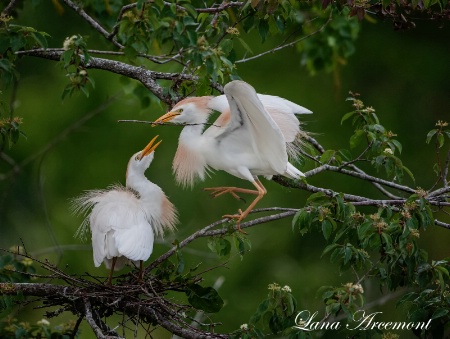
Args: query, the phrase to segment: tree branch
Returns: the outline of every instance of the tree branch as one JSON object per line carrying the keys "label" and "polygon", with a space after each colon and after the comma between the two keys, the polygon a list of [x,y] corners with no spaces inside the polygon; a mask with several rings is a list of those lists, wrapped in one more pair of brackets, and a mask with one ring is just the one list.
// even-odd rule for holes
{"label": "tree branch", "polygon": [[241,59],[236,61],[235,63],[242,63],[250,61],[272,53],[276,52],[285,48],[294,46],[298,43],[311,37],[317,34],[322,32],[325,28],[331,21],[332,18],[331,13],[327,21],[317,30],[294,41],[286,44],[280,45],[268,51],[263,52],[257,55],[255,55],[251,57]]}
{"label": "tree branch", "polygon": [[363,180],[380,184],[394,188],[411,194],[415,193],[415,190],[409,187],[402,185],[397,184],[390,181],[385,180],[363,173],[347,170],[341,167],[332,166],[325,164],[305,173],[306,177],[309,177],[317,174],[325,170],[334,172],[338,172],[361,179]]}
{"label": "tree branch", "polygon": [[95,20],[90,16],[80,7],[71,1],[69,0],[63,0],[66,4],[78,14],[86,21],[96,30],[108,40],[112,42],[115,46],[122,49],[125,47],[113,39],[113,36],[110,36],[109,32],[105,29]]}
{"label": "tree branch", "polygon": [[4,9],[1,14],[6,17],[6,16],[10,15],[10,14],[15,8],[17,4],[18,0],[11,0],[7,6]]}
{"label": "tree branch", "polygon": [[[156,79],[174,80],[176,79],[196,81],[196,78],[185,74],[173,73],[153,72],[142,67],[134,66],[118,61],[94,57],[90,57],[88,64],[83,62],[83,66],[88,69],[96,69],[103,70],[128,77],[139,81],[158,98],[169,105],[173,104],[169,96],[165,95],[163,89],[156,81]],[[16,53],[20,55],[26,55],[43,58],[56,61],[60,60],[62,52],[53,50],[36,49],[18,52]]]}
{"label": "tree branch", "polygon": [[[104,339],[123,339],[122,337],[114,335],[114,336],[105,335],[102,330],[98,325],[96,321],[92,312],[92,307],[90,302],[88,298],[83,298],[83,300],[85,308],[85,316],[86,320],[89,324],[97,337],[97,338]],[[102,321],[97,316],[97,321]],[[103,322],[102,327],[106,327],[106,326]]]}
{"label": "tree branch", "polygon": [[176,311],[167,309],[162,303],[146,303],[138,298],[133,302],[128,297],[126,301],[115,302],[117,294],[123,295],[128,291],[141,291],[141,288],[136,289],[132,286],[115,286],[97,285],[101,292],[102,291],[101,295],[92,291],[92,288],[82,289],[69,286],[47,284],[45,283],[0,283],[0,295],[15,295],[19,293],[25,296],[47,297],[53,301],[56,297],[61,299],[57,303],[66,303],[72,306],[76,300],[82,302],[86,320],[89,324],[98,338],[103,338],[114,339],[120,338],[117,334],[113,335],[105,335],[106,325],[102,322],[105,328],[103,331],[97,322],[101,320],[94,313],[92,304],[88,296],[96,296],[97,301],[107,305],[110,301],[115,304],[117,308],[130,316],[135,316],[139,315],[152,319],[169,331],[184,338],[201,339],[226,339],[229,335],[212,333],[194,328],[187,324],[183,323],[187,328],[177,324],[177,319],[181,317]]}
{"label": "tree branch", "polygon": [[450,151],[449,149],[447,156],[446,162],[444,167],[443,174],[442,176],[443,180],[444,187],[448,187],[449,185],[449,181],[448,183],[447,178],[449,173],[450,161]]}

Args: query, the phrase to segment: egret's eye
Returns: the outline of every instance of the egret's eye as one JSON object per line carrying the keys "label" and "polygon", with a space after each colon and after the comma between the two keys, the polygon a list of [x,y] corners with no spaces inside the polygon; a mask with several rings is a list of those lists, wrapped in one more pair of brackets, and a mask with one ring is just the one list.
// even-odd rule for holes
{"label": "egret's eye", "polygon": [[183,112],[183,108],[179,108],[181,109],[178,109],[178,113],[182,113]]}
{"label": "egret's eye", "polygon": [[140,156],[138,155],[136,155],[135,159],[136,161],[140,161]]}

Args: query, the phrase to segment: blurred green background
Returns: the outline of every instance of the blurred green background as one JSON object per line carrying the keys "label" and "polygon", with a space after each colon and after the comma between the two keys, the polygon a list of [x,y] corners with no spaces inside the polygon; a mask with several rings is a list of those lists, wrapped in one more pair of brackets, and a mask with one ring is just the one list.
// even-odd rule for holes
{"label": "blurred green background", "polygon": [[[119,76],[98,71],[90,71],[96,85],[89,98],[79,94],[61,101],[61,96],[66,80],[62,70],[55,62],[29,57],[19,62],[21,77],[16,93],[15,112],[24,119],[23,130],[28,135],[7,153],[17,163],[19,170],[7,179],[0,181],[0,247],[6,248],[23,243],[28,252],[40,259],[49,259],[70,274],[88,272],[95,275],[107,275],[105,268],[94,269],[90,245],[72,237],[83,219],[70,214],[69,200],[88,189],[104,188],[113,183],[124,182],[126,165],[131,154],[143,148],[154,135],[159,134],[163,141],[147,174],[152,181],[160,185],[178,209],[180,217],[178,231],[156,245],[152,259],[167,251],[174,239],[181,240],[197,230],[245,206],[228,195],[212,201],[201,188],[223,185],[232,186],[248,186],[246,182],[220,172],[189,190],[176,186],[171,171],[171,164],[181,128],[164,126],[152,128],[148,125],[116,122],[120,119],[154,120],[168,109],[155,104],[144,108],[130,90],[131,86]],[[324,147],[332,149],[349,148],[348,139],[352,131],[348,123],[341,127],[341,116],[353,108],[345,100],[349,90],[360,93],[365,104],[375,108],[382,124],[397,134],[403,146],[402,162],[415,174],[415,184],[405,179],[409,185],[428,189],[436,180],[432,167],[436,156],[433,145],[425,144],[425,136],[438,120],[450,121],[450,71],[448,55],[449,28],[430,21],[418,21],[416,29],[405,32],[394,31],[390,22],[363,23],[354,55],[334,73],[320,73],[311,77],[302,65],[299,55],[293,47],[238,66],[239,75],[259,92],[284,97],[308,108],[315,113],[301,118],[305,126]],[[274,282],[291,287],[301,309],[324,312],[316,291],[322,285],[340,285],[351,279],[329,263],[329,258],[320,256],[325,243],[321,234],[309,234],[302,237],[291,229],[291,218],[254,227],[248,231],[253,249],[242,258],[234,251],[228,264],[205,274],[206,284],[213,284],[220,276],[225,279],[219,290],[226,306],[210,319],[224,323],[217,330],[221,332],[232,331],[245,323],[268,292],[267,285]],[[50,46],[60,47],[66,37],[78,33],[88,35],[93,46],[97,36],[69,9],[59,16],[49,2],[21,14],[20,23],[51,33]],[[309,193],[284,188],[272,182],[263,181],[269,193],[257,206],[302,208]],[[325,173],[310,179],[311,184],[357,194],[369,194],[380,197],[369,185],[330,173]],[[438,259],[448,256],[450,232],[435,226],[423,233],[421,240],[431,259]],[[184,250],[187,268],[194,267],[201,261],[203,270],[223,263],[207,247],[207,240],[197,241]],[[395,313],[395,300],[374,309],[391,321],[402,321],[401,313]],[[380,294],[377,285],[365,286],[367,303],[376,300]],[[95,111],[113,97],[111,104],[80,126],[73,128],[85,115]],[[251,41],[254,53],[269,48],[256,38]],[[28,315],[37,320],[42,318],[43,310],[28,310]],[[9,164],[0,161],[0,173],[7,173],[12,169]],[[89,329],[83,326],[83,338],[88,337]],[[9,98],[10,91],[4,90],[3,99]]]}

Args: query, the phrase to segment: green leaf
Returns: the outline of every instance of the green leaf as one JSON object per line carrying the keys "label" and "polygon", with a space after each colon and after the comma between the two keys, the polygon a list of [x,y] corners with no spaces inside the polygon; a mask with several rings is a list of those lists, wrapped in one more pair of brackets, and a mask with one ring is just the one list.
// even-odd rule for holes
{"label": "green leaf", "polygon": [[446,277],[447,275],[447,278],[450,278],[449,272],[445,267],[441,266],[435,266],[434,268],[439,271],[443,273]]}
{"label": "green leaf", "polygon": [[371,221],[369,221],[357,226],[357,231],[358,237],[361,241],[362,240],[367,237],[369,232],[372,233],[373,233],[374,229],[373,224]]}
{"label": "green leaf", "polygon": [[325,239],[328,240],[329,240],[330,237],[333,229],[333,227],[330,221],[326,219],[327,220],[322,221],[322,231]]}
{"label": "green leaf", "polygon": [[356,111],[352,111],[352,112],[347,113],[343,116],[341,120],[341,124],[351,117],[356,114]]}
{"label": "green leaf", "polygon": [[339,150],[339,152],[344,160],[346,161],[350,161],[352,157],[352,155],[350,151],[346,149],[343,149]]}
{"label": "green leaf", "polygon": [[439,144],[439,148],[442,148],[443,144],[444,146],[445,139],[443,134],[441,133],[440,132],[437,136],[438,144]]}
{"label": "green leaf", "polygon": [[352,250],[353,246],[351,244],[347,244],[344,248],[344,265],[348,263],[351,260],[352,256]]}
{"label": "green leaf", "polygon": [[330,202],[330,197],[328,197],[325,193],[321,192],[317,192],[312,194],[308,197],[307,202],[312,205],[319,206],[317,205],[322,205]]}
{"label": "green leaf", "polygon": [[39,32],[33,32],[30,34],[39,46],[43,48],[47,48],[48,47],[48,43],[47,40],[43,34]]}
{"label": "green leaf", "polygon": [[221,237],[214,237],[208,239],[208,248],[219,256],[228,258],[230,254],[231,248],[231,244],[228,240]]}
{"label": "green leaf", "polygon": [[250,319],[249,323],[251,324],[255,324],[260,320],[262,316],[269,308],[270,300],[268,299],[266,299],[262,302],[261,302],[257,309]]}
{"label": "green leaf", "polygon": [[177,264],[176,273],[181,274],[184,270],[185,264],[183,255],[181,251],[179,250],[177,250],[176,253],[176,257],[178,262]]}
{"label": "green leaf", "polygon": [[258,26],[258,31],[261,38],[262,42],[265,42],[267,38],[269,31],[269,26],[268,22],[264,20],[260,20]]}
{"label": "green leaf", "polygon": [[437,133],[437,129],[432,129],[434,130],[429,131],[427,135],[426,142],[429,143],[432,137]]}
{"label": "green leaf", "polygon": [[241,257],[242,260],[242,257],[245,253],[245,245],[244,241],[241,237],[237,236],[235,236],[234,239],[236,249],[238,250]]}
{"label": "green leaf", "polygon": [[231,51],[233,48],[233,41],[230,39],[224,39],[220,44],[220,48],[225,55],[228,55]]}
{"label": "green leaf", "polygon": [[447,309],[441,308],[437,308],[439,309],[436,309],[431,317],[431,321],[432,320],[446,316],[449,312],[449,310]]}
{"label": "green leaf", "polygon": [[323,251],[321,256],[323,256],[332,250],[340,246],[339,244],[333,243],[335,244],[328,245]]}
{"label": "green leaf", "polygon": [[402,297],[398,301],[396,305],[397,307],[405,303],[413,300],[417,298],[417,293],[415,292],[411,292],[406,294]]}
{"label": "green leaf", "polygon": [[189,303],[195,308],[204,311],[208,313],[215,313],[219,311],[223,306],[223,301],[215,289],[211,287],[203,287],[197,284],[190,284],[185,292],[188,298]]}
{"label": "green leaf", "polygon": [[403,166],[401,167],[403,171],[405,171],[414,182],[415,182],[415,178],[413,174],[406,166]]}
{"label": "green leaf", "polygon": [[402,151],[402,147],[401,143],[397,140],[391,140],[390,142],[395,145],[395,146],[398,150],[400,154]]}
{"label": "green leaf", "polygon": [[365,132],[362,130],[356,130],[354,134],[351,136],[350,141],[350,148],[354,148],[361,144],[365,139]]}
{"label": "green leaf", "polygon": [[322,154],[320,158],[320,162],[325,163],[329,163],[331,159],[332,159],[336,152],[337,151],[331,150],[327,150]]}

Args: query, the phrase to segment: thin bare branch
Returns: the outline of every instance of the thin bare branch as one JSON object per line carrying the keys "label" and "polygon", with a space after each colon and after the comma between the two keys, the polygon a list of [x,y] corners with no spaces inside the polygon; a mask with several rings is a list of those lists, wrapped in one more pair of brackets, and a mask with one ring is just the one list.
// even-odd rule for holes
{"label": "thin bare branch", "polygon": [[86,21],[96,30],[101,34],[108,40],[112,42],[115,46],[121,49],[125,48],[124,47],[124,46],[119,43],[112,38],[107,30],[102,27],[99,23],[90,16],[79,6],[70,0],[63,0],[66,4],[78,14]]}
{"label": "thin bare branch", "polygon": [[246,3],[237,1],[233,2],[224,1],[222,4],[217,7],[207,8],[198,8],[195,10],[199,13],[216,13],[221,12],[231,7],[241,7]]}
{"label": "thin bare branch", "polygon": [[236,61],[235,63],[242,63],[250,61],[259,58],[268,54],[271,54],[281,50],[285,48],[294,46],[299,43],[313,36],[322,32],[325,28],[331,21],[332,18],[330,14],[330,16],[326,22],[317,30],[298,39],[289,43],[284,44],[274,48],[268,51],[263,52],[257,55],[255,55],[251,57],[241,59]]}
{"label": "thin bare branch", "polygon": [[450,151],[449,149],[447,156],[446,162],[443,171],[443,175],[442,175],[444,187],[448,187],[449,185],[449,181],[447,180],[449,172],[450,162]]}
{"label": "thin bare branch", "polygon": [[[361,196],[350,194],[346,194],[342,194],[344,200],[351,202],[355,205],[364,206],[390,206],[401,205],[405,203],[407,199],[392,199],[382,200],[372,199]],[[273,180],[283,186],[287,187],[300,189],[311,192],[316,193],[321,192],[330,197],[340,194],[330,189],[328,189],[314,186],[303,182],[290,180],[284,177],[278,176],[274,176]],[[438,206],[450,206],[450,203],[440,201],[432,200],[427,200],[431,205]]]}
{"label": "thin bare branch", "polygon": [[310,144],[321,154],[323,154],[325,151],[324,147],[314,138],[310,135],[308,134],[306,134],[302,136],[303,139]]}
{"label": "thin bare branch", "polygon": [[415,190],[407,186],[402,185],[386,180],[382,179],[363,173],[347,170],[341,167],[338,167],[325,164],[307,172],[304,174],[308,177],[315,175],[323,171],[327,171],[338,172],[361,179],[366,181],[373,182],[394,188],[411,194],[415,193]]}
{"label": "thin bare branch", "polygon": [[438,197],[447,193],[450,193],[450,187],[448,186],[441,188],[429,193],[427,196],[429,198]]}
{"label": "thin bare branch", "polygon": [[443,227],[450,230],[450,224],[442,222],[438,220],[436,220],[434,221],[437,226]]}
{"label": "thin bare branch", "polygon": [[[402,198],[398,196],[393,194],[387,190],[380,184],[376,182],[372,182],[373,185],[382,193],[386,196],[391,199],[400,199]],[[360,173],[361,174],[367,175],[365,172],[353,164],[352,163],[349,167],[356,172]]]}
{"label": "thin bare branch", "polygon": [[4,9],[1,14],[2,16],[6,16],[10,15],[10,14],[15,8],[18,2],[18,0],[11,0],[7,6]]}
{"label": "thin bare branch", "polygon": [[88,298],[83,298],[83,300],[85,308],[85,316],[86,320],[91,327],[93,331],[97,338],[104,339],[108,338],[106,337],[108,336],[104,335],[102,331],[95,321],[93,317],[91,304]]}

